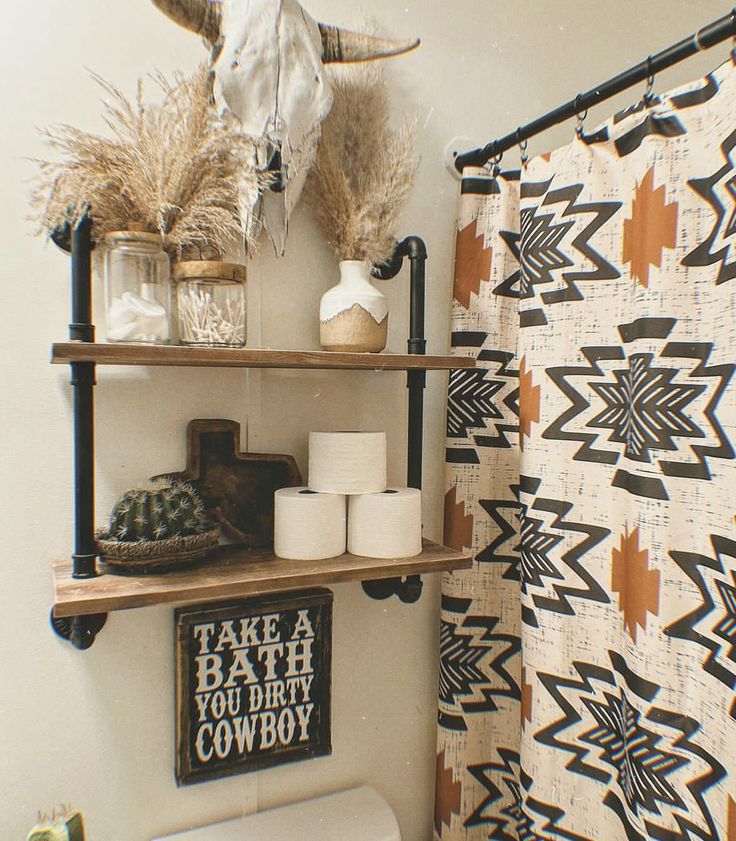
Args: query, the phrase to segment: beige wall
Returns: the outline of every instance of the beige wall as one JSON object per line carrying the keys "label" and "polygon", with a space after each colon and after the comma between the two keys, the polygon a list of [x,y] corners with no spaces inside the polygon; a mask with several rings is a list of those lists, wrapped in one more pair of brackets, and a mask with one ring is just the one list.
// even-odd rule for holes
{"label": "beige wall", "polygon": [[[68,259],[32,236],[25,218],[31,165],[24,159],[44,153],[33,127],[63,121],[99,129],[98,92],[84,70],[87,66],[131,92],[136,77],[155,69],[191,68],[203,53],[196,40],[165,21],[146,0],[36,0],[24,3],[4,1],[3,26],[0,227],[3,244],[0,278],[3,452],[0,602],[0,821],[3,839],[23,839],[38,809],[67,800],[87,810],[91,841],[145,841],[158,834],[360,783],[372,783],[396,808],[406,841],[427,841],[431,836],[439,581],[429,581],[419,606],[370,602],[357,585],[335,587],[333,757],[177,791],[173,777],[173,650],[171,609],[159,608],[113,615],[93,650],[83,654],[54,638],[47,625],[51,561],[69,552],[71,543],[71,425],[67,372],[47,365],[51,341],[65,339],[68,319]],[[442,167],[444,145],[456,134],[487,140],[677,39],[731,7],[720,0],[517,0],[503,4],[495,0],[363,0],[370,13],[399,35],[422,35],[423,50],[393,64],[393,79],[419,117],[422,170],[402,231],[424,235],[431,254],[428,297],[430,352],[447,348],[453,226],[457,185]],[[249,425],[250,449],[295,452],[304,468],[309,428],[384,428],[389,432],[392,481],[403,480],[405,387],[400,375],[105,369],[99,374],[97,485],[100,522],[118,492],[145,476],[183,465],[185,424],[191,417],[231,417]],[[311,220],[299,211],[294,221],[288,257],[277,263],[266,246],[251,268],[251,337],[264,347],[315,348],[318,298],[335,280],[335,266]],[[440,537],[445,377],[433,373],[428,396],[425,523],[429,537]],[[402,350],[406,336],[407,276],[384,285],[392,305],[390,350]],[[358,0],[310,0],[310,12],[329,21],[349,23],[362,12]],[[700,75],[726,55],[724,47],[669,73],[659,88]],[[573,130],[570,124],[531,143],[532,153],[566,140]],[[610,104],[591,114],[591,122],[606,117]]]}

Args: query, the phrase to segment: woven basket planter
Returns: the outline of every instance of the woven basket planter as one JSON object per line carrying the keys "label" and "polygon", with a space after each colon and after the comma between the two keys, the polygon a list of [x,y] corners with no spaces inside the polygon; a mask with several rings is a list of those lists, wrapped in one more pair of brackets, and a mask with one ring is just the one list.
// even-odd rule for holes
{"label": "woven basket planter", "polygon": [[200,560],[218,545],[220,534],[219,528],[202,534],[158,540],[120,541],[111,536],[107,531],[101,531],[96,534],[97,546],[103,561],[117,572],[136,574],[156,573],[175,570]]}

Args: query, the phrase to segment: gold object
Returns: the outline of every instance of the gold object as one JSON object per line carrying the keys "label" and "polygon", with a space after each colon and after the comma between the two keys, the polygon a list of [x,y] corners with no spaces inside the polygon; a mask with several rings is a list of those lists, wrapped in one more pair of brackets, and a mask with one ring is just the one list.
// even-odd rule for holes
{"label": "gold object", "polygon": [[38,824],[30,830],[27,841],[85,841],[85,832],[82,812],[77,811],[73,812],[65,810],[64,814],[57,816],[55,811],[51,817],[41,816]]}

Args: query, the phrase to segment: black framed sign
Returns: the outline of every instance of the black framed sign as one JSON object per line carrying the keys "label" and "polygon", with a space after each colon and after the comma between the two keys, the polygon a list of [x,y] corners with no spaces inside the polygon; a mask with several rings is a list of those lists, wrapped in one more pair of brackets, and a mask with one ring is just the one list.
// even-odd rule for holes
{"label": "black framed sign", "polygon": [[177,680],[177,737],[176,778],[179,786],[196,783],[331,753],[331,641],[333,593],[328,590],[315,590],[225,604],[179,608],[175,611]]}

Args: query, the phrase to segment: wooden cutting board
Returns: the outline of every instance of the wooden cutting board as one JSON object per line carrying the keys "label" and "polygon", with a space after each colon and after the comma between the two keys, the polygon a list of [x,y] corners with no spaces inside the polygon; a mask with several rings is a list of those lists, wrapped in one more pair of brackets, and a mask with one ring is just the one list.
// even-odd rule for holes
{"label": "wooden cutting board", "polygon": [[292,455],[240,452],[240,424],[232,420],[216,419],[197,419],[189,422],[187,430],[187,466],[183,472],[163,474],[191,484],[199,494],[209,514],[222,528],[226,535],[250,548],[267,548],[273,545],[274,492],[281,488],[302,485],[302,478],[297,463]]}

